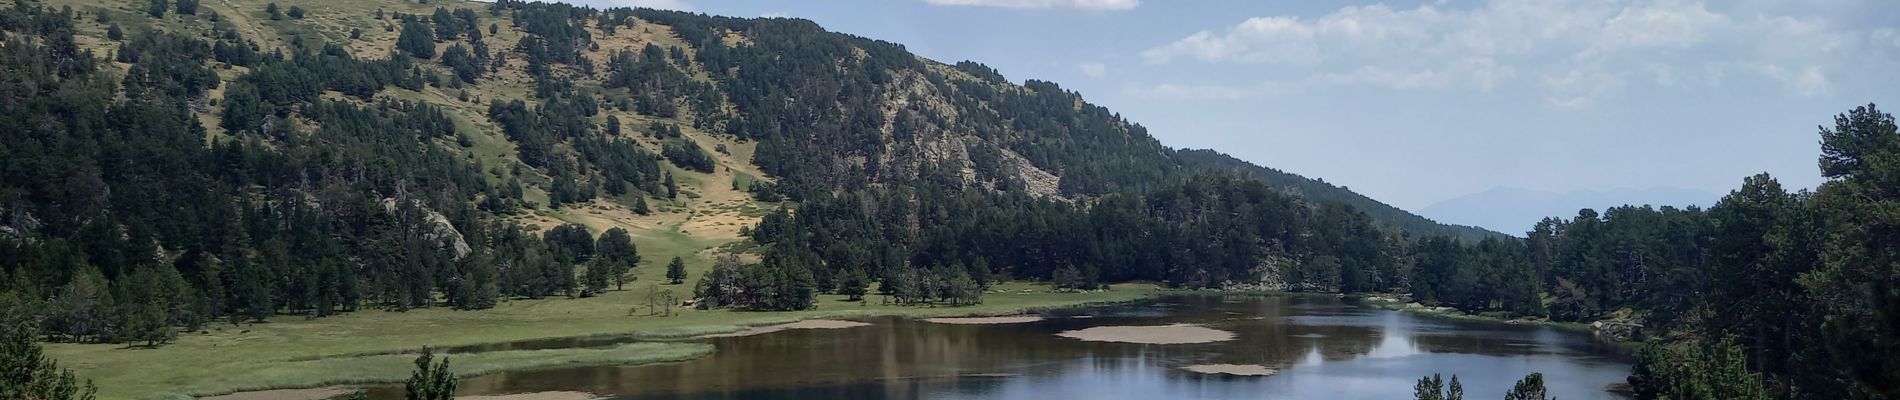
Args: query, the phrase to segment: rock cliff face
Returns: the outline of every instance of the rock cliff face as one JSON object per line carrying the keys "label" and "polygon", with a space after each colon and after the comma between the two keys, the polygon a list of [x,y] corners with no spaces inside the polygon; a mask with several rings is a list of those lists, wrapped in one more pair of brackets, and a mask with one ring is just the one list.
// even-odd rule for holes
{"label": "rock cliff face", "polygon": [[[462,233],[457,230],[445,215],[427,208],[419,201],[408,200],[414,207],[422,213],[423,234],[426,239],[438,242],[453,251],[455,258],[459,259],[466,256],[471,252],[471,248],[467,243]],[[381,203],[386,210],[393,212],[398,211],[398,198],[385,198]]]}

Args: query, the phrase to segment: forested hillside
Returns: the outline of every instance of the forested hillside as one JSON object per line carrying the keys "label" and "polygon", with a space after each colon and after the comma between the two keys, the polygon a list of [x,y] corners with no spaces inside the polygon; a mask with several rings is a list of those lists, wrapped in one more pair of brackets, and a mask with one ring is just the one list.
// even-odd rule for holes
{"label": "forested hillside", "polygon": [[618,289],[673,257],[667,281],[698,279],[692,290],[703,308],[808,310],[816,293],[883,294],[902,304],[968,305],[1001,279],[1046,282],[1060,290],[1096,290],[1108,282],[1152,281],[1173,287],[1404,294],[1417,302],[1506,318],[1643,324],[1636,337],[1659,339],[1632,380],[1643,398],[1714,399],[1707,388],[1742,385],[1793,398],[1890,398],[1900,394],[1900,316],[1894,315],[1896,223],[1892,219],[1900,145],[1891,117],[1869,106],[1843,115],[1823,133],[1825,185],[1813,193],[1787,193],[1767,176],[1755,177],[1710,210],[1620,207],[1540,223],[1522,240],[1471,228],[1440,225],[1328,184],[1244,163],[1214,152],[1165,148],[1141,126],[1048,81],[1013,83],[978,62],[943,64],[913,56],[897,44],[829,32],[808,20],[715,17],[681,12],[517,2],[285,3],[187,0],[14,2],[0,14],[0,287],[9,309],[50,341],[158,345],[214,322],[236,325],[285,316],[316,318],[363,309],[488,308],[513,299],[590,297]]}
{"label": "forested hillside", "polygon": [[[640,256],[597,257],[593,247],[612,246],[656,228],[687,237],[727,237],[764,216],[765,269],[810,270],[820,291],[837,290],[836,277],[863,275],[857,286],[899,275],[953,278],[937,270],[958,269],[972,280],[1076,278],[1089,282],[1155,280],[1191,287],[1242,285],[1358,291],[1391,289],[1402,280],[1389,261],[1405,237],[1388,208],[1376,219],[1329,200],[1339,189],[1288,191],[1201,173],[1136,125],[1047,81],[1016,85],[978,63],[941,64],[911,56],[900,45],[833,33],[805,20],[728,18],[643,9],[600,10],[545,3],[338,6],[258,4],[256,8],[156,1],[120,4],[14,3],[5,15],[10,44],[6,196],[8,273],[21,291],[60,307],[45,322],[54,337],[80,341],[166,340],[164,324],[194,327],[209,320],[259,320],[279,312],[321,316],[366,306],[399,309],[439,304],[480,309],[509,297],[586,296],[628,276]],[[789,213],[771,219],[765,210],[789,205],[806,215],[872,222],[846,234],[878,233],[843,245],[788,236]],[[1157,239],[1199,248],[1178,253],[1145,251]],[[1210,207],[1231,210],[1263,224],[1213,217]],[[1065,242],[1034,246],[1019,237],[1033,234]],[[149,316],[154,321],[108,321],[104,315]],[[968,239],[982,231],[995,242]]]}
{"label": "forested hillside", "polygon": [[1318,180],[1247,162],[1212,149],[1183,149],[1176,152],[1176,158],[1188,167],[1216,171],[1226,171],[1263,182],[1276,189],[1302,195],[1313,201],[1343,203],[1367,214],[1376,221],[1395,226],[1416,237],[1435,236],[1449,236],[1472,242],[1493,237],[1503,238],[1503,234],[1476,227],[1440,223],[1392,206],[1342,187]]}

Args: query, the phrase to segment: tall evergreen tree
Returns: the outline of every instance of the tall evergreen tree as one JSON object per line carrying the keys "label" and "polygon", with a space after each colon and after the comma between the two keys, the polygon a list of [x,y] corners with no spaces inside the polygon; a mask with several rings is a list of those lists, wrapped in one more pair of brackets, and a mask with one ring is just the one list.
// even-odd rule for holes
{"label": "tall evergreen tree", "polygon": [[676,256],[668,263],[666,271],[666,277],[671,284],[679,284],[687,278],[684,263],[681,257]]}
{"label": "tall evergreen tree", "polygon": [[417,19],[405,19],[396,42],[397,48],[414,57],[424,59],[433,59],[436,54],[434,38],[435,36],[430,26]]}

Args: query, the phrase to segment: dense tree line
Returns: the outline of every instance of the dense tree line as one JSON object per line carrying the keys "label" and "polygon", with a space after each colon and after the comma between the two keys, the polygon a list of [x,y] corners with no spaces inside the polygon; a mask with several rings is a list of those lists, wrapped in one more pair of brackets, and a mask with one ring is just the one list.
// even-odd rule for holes
{"label": "dense tree line", "polygon": [[706,273],[696,285],[694,293],[701,308],[731,308],[747,310],[776,311],[802,310],[814,307],[817,285],[812,272],[817,262],[815,255],[804,249],[789,246],[767,255],[761,263],[743,264],[736,255],[729,254],[718,257],[710,271]]}
{"label": "dense tree line", "polygon": [[685,169],[705,173],[712,173],[716,167],[716,160],[696,143],[688,138],[679,138],[665,141],[662,145],[662,155],[675,165]]}
{"label": "dense tree line", "polygon": [[[1900,223],[1888,210],[1900,202],[1900,161],[1900,137],[1892,116],[1869,104],[1837,116],[1834,125],[1820,128],[1822,151],[1819,166],[1826,181],[1814,191],[1789,192],[1767,174],[1746,177],[1740,186],[1707,210],[1621,206],[1600,213],[1587,209],[1570,219],[1549,218],[1533,227],[1523,242],[1529,261],[1505,262],[1507,276],[1529,276],[1547,297],[1543,305],[1553,320],[1586,321],[1629,313],[1654,343],[1644,349],[1630,381],[1640,399],[1891,398],[1900,395],[1900,378],[1893,360],[1900,355],[1894,291]],[[1499,282],[1482,279],[1452,279],[1443,284],[1415,281],[1411,291],[1418,296],[1470,284],[1499,289]],[[1433,240],[1420,245],[1416,280],[1425,280]],[[1517,292],[1521,279],[1506,279],[1506,295]],[[1446,300],[1462,308],[1482,309],[1466,302]]]}
{"label": "dense tree line", "polygon": [[[982,286],[997,278],[1051,279],[1064,270],[1088,283],[1151,279],[1185,287],[1224,287],[1267,283],[1281,289],[1333,291],[1380,291],[1401,289],[1407,272],[1404,238],[1371,223],[1364,215],[1342,206],[1311,207],[1303,200],[1274,191],[1256,182],[1206,175],[1150,192],[1111,194],[1089,204],[936,187],[872,189],[808,198],[796,214],[770,214],[751,232],[753,240],[766,244],[790,244],[809,249],[823,261],[816,273],[821,290],[830,291],[842,275],[857,270],[886,281],[880,287],[905,287],[904,276],[926,276],[954,282],[959,274]],[[1093,288],[1094,284],[1077,284],[1078,288]]]}

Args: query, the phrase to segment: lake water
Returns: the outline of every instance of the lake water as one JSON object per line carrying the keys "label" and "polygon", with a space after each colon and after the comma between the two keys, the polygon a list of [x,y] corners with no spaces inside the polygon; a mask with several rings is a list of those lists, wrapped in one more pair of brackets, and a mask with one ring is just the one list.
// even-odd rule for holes
{"label": "lake water", "polygon": [[[1364,307],[1331,296],[1279,296],[1187,294],[1124,305],[1055,311],[1039,322],[1003,325],[948,325],[901,318],[872,319],[871,326],[829,330],[793,330],[754,336],[705,339],[718,347],[715,355],[684,363],[626,367],[587,367],[506,373],[465,379],[461,383],[463,394],[582,391],[623,399],[860,399],[893,398],[950,399],[1410,399],[1416,378],[1433,373],[1459,376],[1469,399],[1500,398],[1516,380],[1531,372],[1543,372],[1553,395],[1564,400],[1624,399],[1606,388],[1624,381],[1632,360],[1586,333],[1548,327],[1447,319]],[[1201,344],[1159,345],[1093,342],[1055,336],[1059,332],[1097,326],[1174,324],[1187,323],[1234,332],[1236,340]],[[1280,370],[1263,378],[1204,375],[1179,369],[1194,364],[1260,364]],[[525,344],[530,347],[549,347],[562,341]]]}

